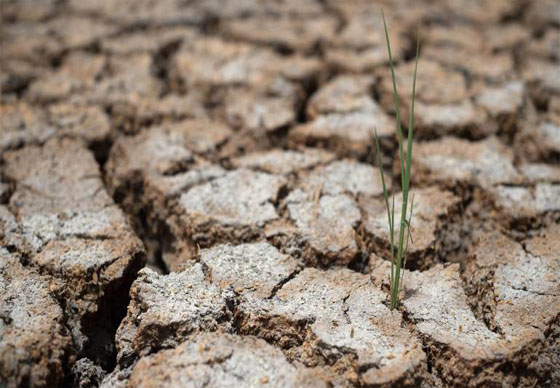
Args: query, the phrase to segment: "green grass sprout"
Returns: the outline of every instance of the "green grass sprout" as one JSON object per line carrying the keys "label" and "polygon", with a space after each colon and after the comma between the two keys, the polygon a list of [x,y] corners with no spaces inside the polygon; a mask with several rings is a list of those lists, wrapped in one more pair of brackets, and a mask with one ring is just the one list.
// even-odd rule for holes
{"label": "green grass sprout", "polygon": [[395,253],[394,235],[395,225],[394,192],[392,199],[392,208],[389,207],[389,196],[385,181],[385,175],[383,169],[381,152],[377,132],[375,130],[375,142],[379,167],[381,176],[384,198],[388,217],[390,240],[391,269],[390,278],[391,287],[390,292],[390,309],[392,310],[396,307],[404,278],[404,268],[407,261],[409,240],[413,241],[410,229],[413,215],[414,195],[412,195],[409,214],[407,219],[408,202],[410,187],[412,146],[413,138],[415,92],[419,50],[419,31],[416,49],[416,54],[411,102],[409,123],[407,136],[406,155],[405,159],[404,144],[399,106],[399,99],[389,36],[386,22],[383,10],[381,10],[383,20],[391,73],[397,126],[397,133],[399,148],[401,180],[402,198],[401,217],[398,232],[398,240]]}

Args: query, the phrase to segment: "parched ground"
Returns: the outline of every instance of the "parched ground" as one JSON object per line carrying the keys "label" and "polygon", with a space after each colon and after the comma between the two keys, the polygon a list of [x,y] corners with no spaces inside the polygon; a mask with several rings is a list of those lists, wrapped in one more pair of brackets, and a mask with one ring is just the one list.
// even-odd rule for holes
{"label": "parched ground", "polygon": [[[560,3],[556,0],[351,1],[85,0],[1,0],[0,123],[0,387],[539,387],[560,387]],[[412,158],[415,213],[401,305],[392,314],[389,310],[389,234],[373,137],[377,129],[392,192],[400,193],[392,88],[380,11],[382,6],[388,19],[403,113],[409,108],[417,27],[421,24],[421,48],[417,91],[415,143]]]}

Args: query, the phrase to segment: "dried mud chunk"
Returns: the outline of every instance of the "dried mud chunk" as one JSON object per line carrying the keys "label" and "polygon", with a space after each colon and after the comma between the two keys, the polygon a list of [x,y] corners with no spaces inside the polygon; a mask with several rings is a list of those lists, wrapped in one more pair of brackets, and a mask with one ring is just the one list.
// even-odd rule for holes
{"label": "dried mud chunk", "polygon": [[359,111],[364,112],[371,111],[375,111],[376,105],[372,95],[372,91],[374,83],[374,78],[370,76],[352,76],[344,75],[337,77],[320,88],[311,98],[307,107],[307,113],[309,117],[314,118],[318,115],[332,113],[349,113]]}
{"label": "dried mud chunk", "polygon": [[394,128],[394,122],[379,106],[375,105],[369,112],[354,112],[346,114],[331,113],[331,114],[320,115],[311,122],[297,126],[291,130],[288,135],[289,142],[295,145],[301,145],[324,144],[326,148],[340,154],[352,156],[363,156],[374,147],[374,136],[376,128],[380,137],[386,137],[392,135]]}
{"label": "dried mud chunk", "polygon": [[489,184],[513,183],[521,179],[513,164],[513,154],[511,150],[500,143],[498,139],[494,137],[474,142],[449,137],[439,140],[416,144],[412,163],[421,170],[420,175],[424,175],[428,180],[449,184],[460,182],[485,186]]}
{"label": "dried mud chunk", "polygon": [[[421,381],[424,377],[425,356],[419,344],[413,335],[401,326],[401,317],[399,313],[391,314],[383,302],[387,296],[370,282],[369,277],[346,269],[323,271],[307,267],[281,288],[272,299],[240,304],[241,308],[247,316],[240,329],[265,336],[279,336],[279,340],[299,323],[309,325],[311,338],[305,339],[304,347],[311,347],[313,354],[333,361],[351,353],[356,356],[355,366],[360,374],[360,381],[367,385],[400,384],[413,386],[416,378]],[[260,331],[259,322],[265,317],[279,322],[271,327],[267,327]],[[312,365],[313,360],[301,360]]]}
{"label": "dried mud chunk", "polygon": [[60,43],[50,36],[48,28],[44,23],[34,24],[36,23],[22,22],[24,23],[6,24],[3,28],[3,42],[2,51],[3,57],[17,60],[28,61],[38,65],[48,63],[58,56],[63,49]]}
{"label": "dried mud chunk", "polygon": [[487,24],[496,24],[508,16],[513,14],[517,11],[518,3],[505,0],[491,1],[482,1],[476,9],[468,8],[469,1],[465,0],[455,0],[446,3],[444,7],[446,13],[451,17],[457,18],[462,20],[465,19],[472,23]]}
{"label": "dried mud chunk", "polygon": [[[460,199],[451,192],[442,190],[436,187],[413,189],[414,200],[413,209],[413,215],[411,223],[411,241],[409,241],[408,250],[412,255],[424,255],[428,252],[435,252],[438,232],[445,227],[446,219],[450,214],[457,210]],[[386,207],[384,200],[380,199],[363,198],[359,203],[366,214],[365,230],[375,238],[382,240],[384,245],[389,246],[390,236],[387,220]],[[395,209],[401,209],[402,203],[402,193],[395,193]],[[395,224],[395,241],[398,241],[398,220]],[[411,202],[412,193],[409,199],[409,210]]]}
{"label": "dried mud chunk", "polygon": [[[176,147],[181,147],[196,153],[205,153],[214,151],[231,136],[232,132],[227,126],[220,122],[213,121],[203,118],[198,119],[189,119],[173,123],[165,124],[159,127],[152,128],[148,133],[140,135],[137,139],[139,143],[148,147],[153,140],[149,138],[160,137],[160,142],[167,142],[169,148]],[[148,156],[154,157],[154,151],[158,151],[156,159],[160,159],[166,156],[165,150],[166,146],[159,144],[159,148],[148,151]]]}
{"label": "dried mud chunk", "polygon": [[114,189],[121,183],[132,178],[134,174],[148,174],[153,172],[164,175],[169,174],[173,175],[194,163],[194,153],[204,153],[215,151],[217,147],[228,139],[232,131],[222,123],[203,119],[191,119],[152,128],[133,137],[121,138],[116,142],[106,167],[112,182],[110,186]]}
{"label": "dried mud chunk", "polygon": [[543,159],[547,160],[550,159],[554,160],[554,155],[560,155],[560,125],[551,121],[544,121],[538,124],[525,125],[520,134],[518,147],[523,154],[528,160]]}
{"label": "dried mud chunk", "polygon": [[264,151],[248,154],[232,160],[232,164],[237,167],[259,170],[274,174],[279,174],[284,175],[294,173],[306,169],[314,167],[317,165],[327,163],[334,159],[334,155],[328,152],[320,149],[308,148],[304,148],[300,150],[283,150],[277,149],[269,151]]}
{"label": "dried mud chunk", "polygon": [[481,106],[490,114],[494,117],[502,115],[512,115],[517,114],[523,105],[524,85],[522,82],[511,82],[497,88],[491,88],[484,90],[478,94],[475,98],[477,105]]}
{"label": "dried mud chunk", "polygon": [[536,4],[531,2],[529,9],[525,15],[526,20],[537,29],[543,29],[550,25],[556,25],[556,26],[560,24],[560,16],[557,11],[558,9],[558,4],[556,0],[545,0]]}
{"label": "dried mud chunk", "polygon": [[[538,235],[529,239],[524,242],[526,251],[530,254],[535,256],[544,258],[546,261],[550,261],[552,265],[558,265],[558,259],[557,254],[560,250],[560,224],[552,224],[541,230]],[[554,280],[555,274],[558,275],[557,271],[544,271],[545,277],[550,280]],[[547,272],[550,276],[546,276]]]}
{"label": "dried mud chunk", "polygon": [[111,128],[109,120],[106,113],[98,106],[77,106],[69,104],[62,103],[49,106],[48,112],[50,121],[57,129],[57,135],[73,135],[83,139],[89,143],[100,142],[109,138]]}
{"label": "dried mud chunk", "polygon": [[101,40],[101,51],[109,54],[124,55],[129,55],[144,52],[155,54],[160,50],[164,50],[178,43],[184,39],[193,39],[196,35],[195,30],[185,27],[173,27],[153,30],[148,33],[144,30],[135,31],[131,33],[111,37]]}
{"label": "dried mud chunk", "polygon": [[[328,195],[349,194],[354,197],[363,196],[378,196],[383,194],[381,175],[378,169],[368,164],[361,163],[348,159],[339,161],[335,161],[325,166],[320,166],[300,176],[301,186],[306,192],[314,194],[318,191],[323,194]],[[389,182],[387,182],[388,188],[390,188]]]}
{"label": "dried mud chunk", "polygon": [[[314,194],[304,192],[297,189],[286,198],[287,207],[290,219],[294,222],[296,229],[295,238],[303,243],[304,247],[309,246],[319,257],[323,264],[333,263],[346,266],[358,253],[358,247],[356,241],[356,233],[354,229],[362,217],[355,201],[346,195],[326,195],[317,200]],[[275,232],[266,231],[270,234]]]}
{"label": "dried mud chunk", "polygon": [[534,187],[528,186],[521,186],[501,185],[496,187],[491,190],[496,204],[502,213],[515,220],[526,218],[535,218],[542,215],[547,212],[560,211],[560,184],[538,183]]}
{"label": "dried mud chunk", "polygon": [[48,72],[47,64],[37,66],[27,61],[18,59],[11,58],[0,61],[0,85],[2,89],[2,94],[3,98],[8,96],[15,97],[19,93],[25,91],[31,82],[39,76]]}
{"label": "dried mud chunk", "polygon": [[557,69],[557,63],[533,59],[526,63],[522,71],[523,77],[527,80],[530,94],[537,103],[539,105],[544,105],[554,96],[560,95],[560,73]]}
{"label": "dried mud chunk", "polygon": [[2,130],[0,133],[0,150],[4,150],[10,148],[16,148],[25,144],[44,142],[56,133],[56,128],[48,123],[48,119],[44,110],[39,108],[34,107],[24,102],[18,102],[14,103],[0,104],[0,114],[2,117]]}
{"label": "dried mud chunk", "polygon": [[269,49],[238,43],[228,42],[212,37],[204,37],[199,39],[184,42],[174,58],[171,70],[171,78],[193,88],[209,88],[219,86],[226,86],[245,85],[258,86],[278,76],[282,76],[289,80],[302,80],[311,76],[319,68],[319,63],[315,60],[297,56],[281,57]]}
{"label": "dried mud chunk", "polygon": [[468,51],[477,52],[484,50],[484,35],[480,30],[472,28],[467,24],[454,24],[453,26],[441,25],[436,24],[427,28],[422,35],[426,41],[425,45],[429,47],[436,47],[440,48],[451,47],[458,49],[463,49]]}
{"label": "dried mud chunk", "polygon": [[276,16],[265,17],[253,17],[246,19],[236,19],[225,22],[223,27],[224,33],[233,38],[245,41],[283,47],[299,51],[308,51],[312,49],[317,45],[334,35],[337,24],[336,19],[328,15],[324,15],[307,18],[295,18],[291,16],[280,17]]}
{"label": "dried mud chunk", "polygon": [[74,49],[84,47],[93,43],[103,37],[111,34],[117,31],[118,27],[99,19],[87,17],[66,15],[62,15],[53,19],[47,23],[48,28],[51,33],[58,38],[64,49]]}
{"label": "dried mud chunk", "polygon": [[548,182],[551,183],[560,182],[560,166],[556,166],[548,164],[542,163],[525,163],[519,166],[520,172],[524,174],[524,179],[530,183]]}
{"label": "dried mud chunk", "polygon": [[468,272],[474,274],[471,278],[474,284],[480,287],[486,286],[479,279],[491,279],[493,287],[482,288],[483,302],[488,304],[494,314],[492,323],[516,346],[530,346],[532,341],[541,340],[544,332],[553,319],[560,313],[560,280],[559,273],[560,259],[553,249],[557,245],[558,225],[554,224],[540,231],[539,235],[524,242],[526,249],[520,244],[499,233],[481,236],[477,244],[473,249],[472,254],[474,260]]}
{"label": "dried mud chunk", "polygon": [[[526,331],[538,331],[535,337],[542,339],[542,335],[548,328],[553,319],[560,313],[560,261],[554,253],[550,252],[546,255],[528,255],[521,261],[514,261],[497,269],[494,276],[494,291],[497,304],[495,322],[507,337],[516,338],[524,345],[528,338]],[[553,239],[558,237],[558,231],[554,234],[550,233],[547,237]]]}
{"label": "dried mud chunk", "polygon": [[180,195],[177,201],[175,213],[171,214],[169,222],[173,234],[178,240],[175,246],[175,253],[171,252],[171,256],[165,260],[172,270],[179,268],[180,262],[194,255],[196,246],[208,247],[218,242],[240,242],[253,240],[260,237],[264,237],[264,225],[279,218],[274,203],[277,199],[279,193],[286,183],[285,179],[280,176],[244,170],[236,170],[222,174],[208,182],[197,185]]}
{"label": "dried mud chunk", "polygon": [[256,95],[250,95],[246,96],[235,96],[231,103],[227,103],[226,114],[226,121],[234,127],[241,128],[245,128],[253,131],[262,129],[266,131],[272,131],[286,126],[294,122],[296,118],[295,105],[294,101],[287,99],[275,97],[264,97]]}
{"label": "dried mud chunk", "polygon": [[[342,344],[356,350],[360,366],[366,364],[369,368],[362,374],[361,379],[365,385],[396,384],[402,386],[412,385],[417,386],[424,382],[430,381],[424,368],[425,355],[417,339],[407,330],[402,328],[402,322],[401,317],[390,313],[382,302],[385,296],[368,284],[368,285],[352,292],[345,303],[348,307],[347,314],[350,324],[354,326],[354,338]],[[333,345],[339,346],[340,334],[339,329],[331,326],[326,330],[331,330]],[[342,338],[348,340],[348,336],[343,332]],[[358,341],[366,342],[361,347]],[[377,348],[375,352],[370,351],[373,347]]]}
{"label": "dried mud chunk", "polygon": [[115,298],[127,287],[132,275],[141,264],[143,257],[143,246],[133,232],[124,215],[107,194],[99,173],[99,168],[93,156],[80,141],[68,139],[53,139],[41,147],[35,146],[26,147],[20,150],[7,152],[4,156],[6,176],[15,182],[15,190],[8,205],[18,226],[9,233],[16,236],[17,250],[26,256],[28,263],[72,286],[65,288],[62,296],[69,311],[68,324],[72,327],[75,344],[78,354],[87,343],[87,337],[91,330],[98,331],[110,324],[110,320],[99,321],[99,316],[105,308],[112,309],[105,295],[110,292]]}
{"label": "dried mud chunk", "polygon": [[493,128],[484,125],[485,117],[484,112],[479,111],[469,99],[459,103],[443,105],[437,104],[425,104],[419,101],[416,103],[415,112],[415,120],[418,124],[420,132],[433,132],[446,135],[450,133],[468,131],[474,136],[486,135],[493,132]]}
{"label": "dried mud chunk", "polygon": [[[341,31],[331,39],[326,49],[326,58],[328,63],[342,70],[357,73],[368,71],[377,66],[382,65],[388,62],[384,32],[379,20],[379,9],[369,9],[356,12],[349,16],[348,21],[343,27]],[[395,60],[400,60],[403,56],[407,46],[407,42],[398,23],[394,23],[389,30],[392,52]],[[337,7],[342,4],[334,2],[333,6]]]}
{"label": "dried mud chunk", "polygon": [[0,204],[0,241],[5,249],[16,249],[19,251],[25,251],[30,248],[28,246],[28,242],[21,232],[21,229],[14,216],[6,206]]}
{"label": "dried mud chunk", "polygon": [[219,146],[225,142],[232,135],[232,131],[227,126],[222,123],[204,119],[194,119],[192,120],[187,120],[170,125],[172,132],[182,135],[183,139],[183,144],[194,152],[199,153],[215,152]]}
{"label": "dried mud chunk", "polygon": [[267,222],[279,218],[273,203],[277,198],[280,190],[286,183],[285,179],[279,176],[245,170],[236,170],[229,172],[225,175],[207,183],[194,187],[182,195],[179,202],[187,217],[192,223],[194,229],[210,222],[223,226],[250,227],[254,228],[262,226]]}
{"label": "dried mud chunk", "polygon": [[[417,79],[416,96],[415,121],[420,132],[434,132],[443,134],[465,130],[487,133],[488,129],[483,126],[485,117],[482,111],[478,110],[470,100],[471,91],[468,90],[464,75],[458,71],[449,69],[435,61],[430,60],[419,64],[418,71],[424,76]],[[409,63],[399,66],[396,70],[396,80],[401,99],[401,112],[403,120],[408,120],[409,110],[411,100],[414,63]],[[381,97],[382,105],[389,110],[394,110],[394,102],[392,80],[388,73],[384,73],[381,85]]]}
{"label": "dried mud chunk", "polygon": [[98,82],[90,96],[85,97],[86,101],[92,101],[103,106],[111,111],[114,127],[126,132],[137,132],[141,127],[159,123],[165,119],[206,118],[208,114],[205,108],[203,96],[196,89],[187,94],[164,94],[164,85],[162,81],[152,74],[153,68],[151,55],[145,54],[136,54],[130,56],[128,65],[123,59],[115,67],[114,71]]}
{"label": "dried mud chunk", "polygon": [[8,387],[26,386],[43,387],[57,386],[63,382],[64,370],[72,342],[68,331],[64,324],[63,312],[52,292],[60,287],[52,278],[41,276],[21,266],[19,258],[0,247],[0,385]]}
{"label": "dried mud chunk", "polygon": [[194,332],[201,331],[230,330],[231,310],[236,295],[248,301],[265,299],[270,296],[277,287],[299,269],[300,265],[295,259],[280,253],[277,249],[266,243],[252,243],[235,246],[221,245],[202,250],[199,263],[187,265],[184,271],[162,276],[148,269],[141,270],[131,289],[131,302],[128,313],[117,333],[117,341],[119,366],[126,369],[137,356],[145,355],[162,348],[173,347]]}
{"label": "dried mud chunk", "polygon": [[162,97],[152,98],[141,105],[140,111],[135,113],[140,116],[140,118],[146,122],[158,122],[165,119],[171,120],[188,119],[201,119],[210,117],[204,105],[205,102],[203,96],[199,95],[195,90],[190,93],[186,94],[167,94]]}
{"label": "dried mud chunk", "polygon": [[79,13],[92,14],[104,20],[108,20],[114,24],[122,26],[126,30],[142,27],[157,28],[161,26],[182,24],[189,25],[202,22],[202,16],[196,7],[184,7],[175,0],[163,0],[153,3],[148,0],[140,0],[133,3],[109,0],[104,0],[101,2],[78,0],[70,0],[69,5],[70,9]]}
{"label": "dried mud chunk", "polygon": [[171,246],[165,246],[163,259],[170,270],[178,270],[185,261],[194,257],[198,246],[207,247],[219,242],[238,242],[251,241],[264,236],[264,224],[279,218],[274,204],[282,188],[286,185],[287,181],[280,176],[244,170],[226,172],[218,166],[210,165],[201,165],[174,176],[149,175],[146,181],[145,191],[146,195],[141,199],[148,208],[151,227],[157,230],[162,223],[168,230],[166,236],[172,237]]}
{"label": "dried mud chunk", "polygon": [[74,378],[73,382],[75,387],[84,388],[99,386],[103,380],[107,373],[98,365],[97,365],[87,358],[80,359],[73,365],[71,373]]}
{"label": "dried mud chunk", "polygon": [[326,383],[303,367],[295,367],[287,361],[281,351],[262,340],[248,336],[242,337],[226,334],[213,335],[208,333],[200,333],[172,350],[164,350],[154,355],[141,359],[132,371],[129,384],[130,388],[150,385],[163,385],[171,387],[197,387],[201,386],[216,387],[264,386],[271,387],[327,387]]}
{"label": "dried mud chunk", "polygon": [[3,119],[0,137],[0,150],[19,147],[24,145],[37,144],[43,144],[52,137],[73,136],[84,140],[90,144],[102,141],[109,137],[110,125],[107,115],[98,106],[85,106],[61,103],[50,106],[46,109],[32,106],[22,102],[0,105],[0,113]]}
{"label": "dried mud chunk", "polygon": [[[555,369],[549,355],[554,353],[554,344],[548,341],[546,337],[556,324],[560,310],[560,281],[559,272],[560,260],[556,252],[558,243],[558,225],[554,224],[543,229],[534,237],[524,241],[524,246],[496,232],[479,236],[479,240],[472,250],[472,263],[467,267],[466,278],[469,283],[469,287],[477,296],[478,301],[476,306],[490,326],[503,335],[512,351],[511,362],[521,370],[520,380],[529,386],[541,384],[552,376],[550,370]],[[546,373],[538,373],[532,368],[536,365],[548,365]],[[558,383],[557,379],[552,386]]]}
{"label": "dried mud chunk", "polygon": [[104,189],[97,164],[92,155],[79,141],[66,139],[53,139],[41,147],[35,146],[27,147],[21,150],[7,152],[4,157],[6,164],[5,174],[16,182],[16,189],[10,199],[10,207],[36,251],[41,250],[48,241],[73,237],[81,238],[130,239],[132,246],[137,244],[123,214],[114,204]]}
{"label": "dried mud chunk", "polygon": [[227,330],[231,313],[227,307],[228,301],[233,297],[233,293],[221,290],[207,280],[201,265],[197,263],[191,266],[182,272],[165,275],[160,275],[147,268],[141,270],[130,291],[131,301],[128,307],[128,313],[116,333],[117,359],[119,367],[125,368],[135,361],[137,357],[149,354],[160,349],[174,347],[194,332],[202,330],[207,331],[215,331],[221,327]]}
{"label": "dried mud chunk", "polygon": [[[470,51],[459,48],[435,47],[427,47],[423,54],[431,60],[438,62],[447,67],[451,67],[465,74],[472,81],[476,80],[490,83],[503,82],[514,78],[515,74],[515,66],[512,53],[507,52],[503,53],[491,54]],[[419,66],[419,72],[421,67]]]}
{"label": "dried mud chunk", "polygon": [[326,166],[319,166],[309,171],[305,171],[298,175],[296,188],[288,195],[283,203],[287,210],[289,220],[282,220],[268,224],[265,229],[265,235],[283,245],[285,249],[299,256],[303,255],[309,263],[327,265],[332,264],[345,265],[352,261],[359,253],[358,245],[356,241],[356,229],[361,219],[361,215],[355,199],[363,195],[372,196],[382,195],[380,173],[376,168],[350,160],[334,161]]}
{"label": "dried mud chunk", "polygon": [[366,276],[342,268],[326,271],[310,268],[306,268],[283,286],[271,299],[252,300],[247,302],[242,301],[240,307],[247,313],[266,313],[272,315],[281,315],[288,319],[299,320],[308,320],[313,323],[313,318],[336,320],[343,317],[343,301],[349,295],[351,290],[367,283]]}
{"label": "dried mud chunk", "polygon": [[[208,224],[194,231],[190,220],[179,203],[181,195],[195,187],[225,175],[227,171],[219,166],[206,162],[188,147],[201,151],[210,152],[231,131],[219,123],[195,120],[159,127],[131,137],[121,138],[113,146],[106,166],[108,187],[116,199],[131,214],[145,214],[145,220],[135,219],[137,229],[149,243],[149,260],[156,260],[156,252],[162,252],[165,263],[173,270],[183,261],[178,258],[192,257],[195,253],[196,246],[191,239],[193,231],[199,234],[200,240],[209,237],[203,233]],[[207,246],[201,241],[202,247]],[[235,197],[227,199],[232,201]],[[261,205],[266,208],[266,204]]]}
{"label": "dried mud chunk", "polygon": [[68,98],[74,94],[86,93],[90,90],[100,75],[105,66],[105,57],[102,55],[94,55],[83,53],[71,53],[65,58],[63,63],[60,68],[52,72],[42,76],[31,84],[26,94],[31,100],[44,103],[47,102],[57,101]]}
{"label": "dried mud chunk", "polygon": [[556,96],[552,96],[548,103],[548,108],[549,114],[554,121],[556,122],[560,122],[560,95]]}
{"label": "dried mud chunk", "polygon": [[113,56],[108,62],[108,68],[103,77],[93,87],[91,93],[81,96],[78,101],[92,102],[110,108],[114,125],[124,131],[137,131],[137,127],[153,120],[160,106],[159,100],[164,90],[164,86],[160,79],[156,78],[153,73],[153,57],[147,53],[139,53],[125,57]]}
{"label": "dried mud chunk", "polygon": [[51,63],[59,58],[64,51],[85,48],[92,44],[101,38],[115,32],[117,27],[101,20],[85,16],[74,16],[61,12],[58,16],[40,23],[31,23],[27,22],[11,24],[7,24],[6,55],[10,58],[28,60],[38,64],[45,63]]}
{"label": "dried mud chunk", "polygon": [[[422,73],[422,77],[417,78],[416,89],[416,97],[417,101],[427,104],[448,104],[461,102],[468,97],[468,92],[466,82],[463,75],[457,71],[450,70],[435,61],[427,60],[420,63],[418,71]],[[414,70],[414,62],[398,66],[395,70],[396,81],[399,93],[408,104],[412,93],[412,82]],[[382,101],[388,106],[392,108],[394,103],[392,80],[387,69],[386,74],[388,76],[383,78],[381,83],[382,93]],[[419,109],[417,113],[422,113]]]}
{"label": "dried mud chunk", "polygon": [[30,1],[19,2],[15,1],[6,1],[3,5],[3,19],[8,20],[39,22],[54,14],[57,10],[57,4],[56,0],[48,0],[37,3]]}
{"label": "dried mud chunk", "polygon": [[118,140],[112,148],[110,157],[107,164],[107,168],[111,190],[116,190],[119,185],[124,185],[136,175],[151,172],[163,174],[178,165],[186,165],[193,160],[193,153],[185,147],[180,144],[183,142],[182,136],[171,131],[162,128],[147,131],[133,137],[124,137]]}
{"label": "dried mud chunk", "polygon": [[297,126],[290,131],[288,137],[289,142],[295,144],[324,144],[327,148],[335,150],[340,153],[361,156],[367,153],[373,146],[373,138],[376,129],[379,137],[386,137],[392,135],[394,128],[394,120],[388,116],[374,100],[371,90],[374,78],[363,76],[339,76],[321,88],[312,96],[307,108],[307,115],[314,120]]}
{"label": "dried mud chunk", "polygon": [[97,85],[94,91],[93,98],[98,100],[107,104],[114,103],[134,102],[139,103],[142,98],[153,97],[159,97],[162,91],[162,85],[152,74],[152,68],[153,60],[152,56],[147,53],[139,53],[137,54],[124,57],[118,56],[113,56],[108,63],[108,69],[107,73]]}
{"label": "dried mud chunk", "polygon": [[253,131],[272,131],[292,124],[297,119],[297,108],[300,98],[300,91],[289,82],[281,78],[277,78],[269,83],[264,90],[257,89],[237,88],[229,88],[224,99],[224,117],[226,122],[233,127]]}
{"label": "dried mud chunk", "polygon": [[556,29],[547,29],[542,38],[534,41],[533,40],[532,44],[526,47],[530,58],[534,58],[537,57],[544,60],[551,58],[557,61],[560,59],[560,32]]}
{"label": "dried mud chunk", "polygon": [[[486,128],[481,128],[485,118],[482,112],[478,111],[469,98],[470,93],[467,89],[466,82],[463,75],[459,72],[448,69],[434,61],[429,61],[421,65],[420,70],[424,76],[424,81],[420,78],[417,82],[416,96],[417,106],[415,110],[415,119],[419,131],[426,132],[447,133],[466,129],[487,132]],[[414,67],[414,63],[402,65],[396,69],[397,85],[402,97],[401,102],[406,109],[401,109],[403,120],[408,120],[408,108],[412,91],[412,82]],[[384,77],[381,83],[381,100],[384,107],[393,110],[394,101],[391,77]]]}
{"label": "dried mud chunk", "polygon": [[231,289],[244,297],[265,298],[271,296],[276,287],[300,269],[300,264],[294,259],[280,252],[274,247],[264,242],[259,243],[243,244],[235,246],[229,245],[220,245],[201,251],[200,262],[208,268],[212,283],[217,285],[222,289]]}
{"label": "dried mud chunk", "polygon": [[[31,263],[54,273],[57,272],[70,280],[74,280],[73,284],[74,292],[78,294],[80,290],[87,293],[88,283],[103,286],[124,277],[128,266],[132,265],[132,258],[140,250],[138,246],[127,247],[121,240],[95,240],[87,242],[78,238],[67,238],[66,240],[49,242],[40,253],[31,259]],[[95,313],[98,305],[85,300],[83,308],[90,313]],[[87,284],[80,284],[80,280],[85,281]],[[81,302],[76,302],[77,306]]]}
{"label": "dried mud chunk", "polygon": [[515,48],[525,44],[531,39],[531,32],[529,28],[517,23],[508,23],[506,24],[492,25],[484,33],[486,45],[491,52],[494,52],[500,50],[514,50]]}
{"label": "dried mud chunk", "polygon": [[300,17],[311,18],[324,14],[324,6],[314,0],[287,0],[281,3],[275,2],[257,2],[250,0],[245,2],[231,3],[227,2],[225,3],[220,0],[208,0],[199,4],[200,10],[218,18],[231,19],[237,19],[251,17],[265,17],[271,15],[277,15],[280,17]]}
{"label": "dried mud chunk", "polygon": [[498,334],[492,331],[482,322],[476,319],[469,305],[467,297],[463,289],[458,263],[445,267],[438,265],[425,272],[406,272],[405,295],[402,302],[418,331],[426,338],[436,372],[441,379],[448,384],[474,386],[501,385],[503,378],[495,366],[500,364],[509,354],[508,343]]}
{"label": "dried mud chunk", "polygon": [[202,164],[196,165],[184,172],[179,172],[172,175],[148,174],[144,181],[146,194],[143,199],[148,203],[153,203],[157,211],[162,213],[160,216],[169,211],[172,216],[177,215],[166,200],[173,200],[194,186],[202,184],[225,175],[228,171],[217,165],[213,164],[201,163]]}

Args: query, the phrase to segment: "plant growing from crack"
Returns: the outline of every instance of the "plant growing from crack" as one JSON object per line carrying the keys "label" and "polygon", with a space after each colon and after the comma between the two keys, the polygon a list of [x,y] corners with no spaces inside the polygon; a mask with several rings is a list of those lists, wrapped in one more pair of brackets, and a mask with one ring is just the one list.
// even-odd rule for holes
{"label": "plant growing from crack", "polygon": [[402,196],[402,200],[400,222],[398,226],[398,240],[395,253],[394,237],[395,227],[395,207],[394,192],[392,196],[392,207],[389,206],[389,197],[386,185],[378,136],[375,131],[375,140],[378,163],[381,177],[385,204],[388,218],[390,239],[390,259],[391,263],[390,280],[390,311],[397,306],[400,291],[403,283],[404,271],[408,254],[408,244],[411,239],[410,226],[413,214],[414,196],[412,195],[409,212],[407,216],[410,187],[411,165],[412,146],[414,119],[414,102],[419,49],[419,33],[417,39],[415,63],[409,122],[406,144],[406,156],[404,150],[404,144],[399,107],[399,98],[396,84],[393,59],[386,21],[382,10],[382,14],[392,80],[396,119],[399,150]]}

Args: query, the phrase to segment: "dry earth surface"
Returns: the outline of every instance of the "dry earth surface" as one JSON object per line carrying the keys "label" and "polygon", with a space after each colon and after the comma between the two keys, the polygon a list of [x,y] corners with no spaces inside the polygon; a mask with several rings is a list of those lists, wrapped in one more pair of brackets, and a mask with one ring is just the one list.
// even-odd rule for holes
{"label": "dry earth surface", "polygon": [[[1,0],[0,119],[0,388],[17,387],[560,387],[560,2],[556,0],[405,1],[257,0],[137,0]],[[411,246],[400,307],[392,313],[388,307],[389,235],[372,134],[377,128],[392,192],[400,193],[392,88],[379,7],[384,7],[390,29],[403,112],[409,107],[417,25],[422,24],[412,175],[415,201]]]}

